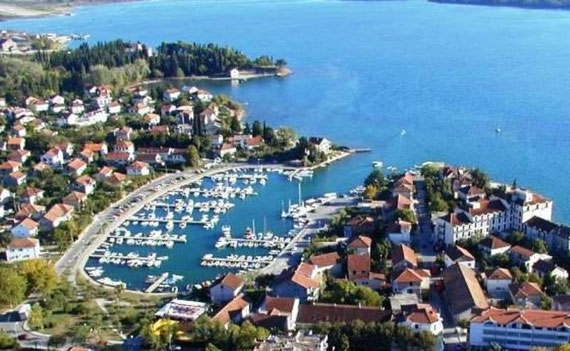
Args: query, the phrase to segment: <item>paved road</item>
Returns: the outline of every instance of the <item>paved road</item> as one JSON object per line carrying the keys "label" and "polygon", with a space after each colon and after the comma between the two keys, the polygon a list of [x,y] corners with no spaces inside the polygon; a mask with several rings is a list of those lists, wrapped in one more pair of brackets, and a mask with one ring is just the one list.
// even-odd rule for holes
{"label": "paved road", "polygon": [[327,204],[320,206],[313,212],[308,214],[309,224],[298,233],[275,260],[269,265],[260,270],[260,274],[272,274],[277,275],[286,269],[296,265],[301,261],[304,249],[309,245],[313,237],[329,222],[333,215],[339,212],[343,207],[356,205],[357,200],[354,196],[334,199]]}
{"label": "paved road", "polygon": [[432,227],[430,215],[427,207],[425,185],[423,181],[416,182],[417,194],[417,198],[418,202],[415,207],[419,225],[418,232],[415,239],[422,262],[429,264],[434,263],[436,259],[436,254],[433,249],[432,236]]}
{"label": "paved road", "polygon": [[18,336],[25,335],[25,339],[19,340],[20,345],[24,348],[37,349],[47,349],[49,339],[49,335],[39,333],[31,332],[24,326],[24,321],[21,320],[18,312],[8,312],[0,315],[0,331],[4,331],[10,336],[14,338],[18,338]]}

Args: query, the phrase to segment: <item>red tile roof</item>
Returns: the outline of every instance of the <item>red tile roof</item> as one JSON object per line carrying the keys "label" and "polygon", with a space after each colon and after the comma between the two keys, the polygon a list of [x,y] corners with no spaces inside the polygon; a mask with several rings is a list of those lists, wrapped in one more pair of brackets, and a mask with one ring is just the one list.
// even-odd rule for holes
{"label": "red tile roof", "polygon": [[531,326],[545,328],[555,328],[564,326],[566,327],[570,325],[570,313],[559,311],[537,310],[501,309],[491,307],[471,319],[471,323],[479,323],[492,322],[499,325],[505,325],[513,323],[518,323]]}
{"label": "red tile roof", "polygon": [[8,246],[11,249],[34,248],[38,243],[39,242],[35,239],[29,238],[19,238],[11,241]]}
{"label": "red tile roof", "polygon": [[243,278],[231,273],[229,273],[222,279],[220,283],[232,289],[232,290],[236,290],[243,286],[244,282]]}
{"label": "red tile roof", "polygon": [[219,311],[211,318],[215,321],[219,321],[224,325],[232,321],[232,317],[237,313],[242,313],[240,312],[250,304],[241,293],[229,302]]}
{"label": "red tile roof", "polygon": [[372,240],[370,237],[362,236],[358,236],[354,238],[353,238],[348,245],[348,248],[352,249],[357,248],[370,248],[372,244]]}
{"label": "red tile roof", "polygon": [[333,253],[329,253],[318,255],[313,256],[309,259],[309,263],[310,263],[319,267],[320,268],[331,266],[335,265],[338,261],[340,258],[339,254],[336,252],[331,252]]}
{"label": "red tile roof", "polygon": [[403,244],[395,246],[392,250],[392,262],[394,266],[401,262],[405,261],[411,264],[412,266],[417,267],[418,265],[417,256],[413,249],[406,245]]}

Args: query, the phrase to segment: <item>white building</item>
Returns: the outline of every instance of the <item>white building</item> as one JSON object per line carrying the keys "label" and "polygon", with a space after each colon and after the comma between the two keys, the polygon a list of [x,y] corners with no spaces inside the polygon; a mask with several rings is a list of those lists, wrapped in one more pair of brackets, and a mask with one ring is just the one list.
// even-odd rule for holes
{"label": "white building", "polygon": [[54,168],[58,168],[62,166],[64,162],[64,156],[62,151],[58,148],[51,148],[51,149],[41,156],[41,162],[45,163]]}
{"label": "white building", "polygon": [[161,318],[166,318],[178,321],[189,322],[193,322],[206,312],[209,306],[205,303],[193,301],[174,299],[169,302],[156,312],[154,316]]}
{"label": "white building", "polygon": [[8,262],[11,262],[39,258],[40,254],[40,245],[38,239],[26,238],[18,238],[13,240],[12,240],[6,249],[6,258]]}
{"label": "white building", "polygon": [[244,280],[240,277],[234,274],[229,273],[217,284],[211,287],[210,292],[210,296],[212,303],[221,304],[229,301],[233,299],[238,296],[242,289],[244,285]]}
{"label": "white building", "polygon": [[512,282],[513,278],[509,270],[504,268],[497,268],[486,276],[485,283],[487,291],[491,298],[495,298],[504,299],[509,296],[509,286]]}
{"label": "white building", "polygon": [[409,244],[411,239],[410,237],[412,226],[413,225],[409,222],[401,220],[398,220],[393,222],[389,223],[386,229],[386,232],[390,241],[394,244]]}
{"label": "white building", "polygon": [[37,235],[39,227],[39,224],[35,221],[29,218],[26,218],[20,223],[16,226],[12,228],[11,233],[16,237],[21,238],[32,237]]}
{"label": "white building", "polygon": [[132,176],[145,176],[150,174],[150,168],[148,164],[144,162],[138,161],[134,161],[131,165],[127,167],[127,175]]}
{"label": "white building", "polygon": [[471,319],[469,327],[469,345],[473,347],[488,347],[492,342],[497,343],[506,349],[519,350],[530,350],[539,346],[552,347],[570,342],[570,313],[561,311],[502,309],[490,308]]}
{"label": "white building", "polygon": [[407,326],[416,332],[426,331],[431,333],[435,335],[440,335],[443,331],[443,320],[438,312],[429,305],[421,305],[414,310],[404,314],[403,320],[401,324]]}
{"label": "white building", "polygon": [[445,266],[448,267],[456,263],[463,264],[472,269],[475,269],[475,258],[469,251],[462,247],[456,245],[454,246],[449,246],[445,251],[445,256],[444,258]]}

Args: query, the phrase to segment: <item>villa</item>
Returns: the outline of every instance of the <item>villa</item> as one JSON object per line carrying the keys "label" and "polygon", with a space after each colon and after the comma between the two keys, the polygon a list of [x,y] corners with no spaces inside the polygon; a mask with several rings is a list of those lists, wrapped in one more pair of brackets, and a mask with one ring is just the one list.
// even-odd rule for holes
{"label": "villa", "polygon": [[8,263],[19,261],[32,259],[36,259],[40,257],[40,247],[39,240],[31,238],[18,238],[12,240],[8,245],[6,249],[6,259]]}
{"label": "villa", "polygon": [[25,218],[23,221],[13,228],[12,228],[11,232],[14,237],[22,238],[29,237],[33,237],[37,235],[39,227],[39,224],[35,221],[29,218]]}
{"label": "villa", "polygon": [[244,280],[240,277],[234,274],[230,273],[224,277],[221,281],[210,288],[210,296],[212,303],[217,304],[221,304],[231,300],[238,296],[243,288],[244,284]]}

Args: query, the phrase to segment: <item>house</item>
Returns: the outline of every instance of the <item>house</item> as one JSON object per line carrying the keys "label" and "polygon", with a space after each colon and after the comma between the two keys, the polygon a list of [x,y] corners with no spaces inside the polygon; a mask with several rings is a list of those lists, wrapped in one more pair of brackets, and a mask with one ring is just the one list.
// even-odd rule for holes
{"label": "house", "polygon": [[96,181],[88,175],[84,175],[76,179],[72,186],[74,189],[84,193],[87,195],[92,194],[95,189],[96,185]]}
{"label": "house", "polygon": [[504,268],[498,268],[491,272],[486,275],[485,283],[487,291],[491,298],[504,299],[509,296],[509,287],[513,280],[513,278],[509,270]]}
{"label": "house", "polygon": [[21,164],[20,162],[14,161],[7,161],[1,164],[0,165],[0,175],[4,176],[9,174],[20,170]]}
{"label": "house", "polygon": [[300,302],[298,298],[289,298],[266,296],[259,308],[257,312],[250,317],[251,321],[256,325],[270,329],[277,329],[283,331],[288,331],[296,329],[296,322],[299,311]]}
{"label": "house", "polygon": [[107,179],[113,174],[113,170],[111,167],[107,166],[103,166],[95,176],[95,179],[100,182],[104,182]]}
{"label": "house", "polygon": [[8,38],[4,39],[0,39],[0,50],[3,52],[13,52],[18,50],[18,46],[16,42],[14,42],[11,38]]}
{"label": "house", "polygon": [[124,127],[116,129],[114,132],[114,135],[117,141],[128,140],[130,140],[133,130],[131,127],[125,126]]}
{"label": "house", "polygon": [[213,94],[205,90],[197,90],[193,95],[199,100],[203,102],[208,102],[212,100],[213,98]]}
{"label": "house", "polygon": [[26,218],[16,226],[12,228],[11,232],[13,236],[21,238],[26,237],[32,237],[37,235],[39,227],[39,224],[35,221],[29,218]]}
{"label": "house", "polygon": [[357,254],[370,255],[370,252],[372,244],[372,240],[370,237],[364,236],[356,236],[349,242],[347,247],[350,252],[353,252]]}
{"label": "house", "polygon": [[406,268],[418,268],[418,261],[417,256],[413,249],[406,245],[402,244],[393,247],[391,252],[392,268],[393,271],[397,271]]}
{"label": "house", "polygon": [[171,89],[167,89],[164,93],[163,96],[165,100],[172,102],[176,101],[180,96],[181,94],[180,90],[179,90],[175,88],[169,88]]}
{"label": "house", "polygon": [[244,296],[245,295],[241,294],[231,299],[222,309],[220,309],[212,318],[211,320],[219,322],[226,327],[231,323],[239,323],[247,317],[250,313],[250,304]]}
{"label": "house", "polygon": [[386,228],[386,232],[389,239],[393,244],[409,244],[411,240],[410,236],[412,227],[412,223],[402,220],[397,220],[389,223]]}
{"label": "house", "polygon": [[0,188],[0,204],[6,204],[10,199],[12,195],[12,194],[8,189],[1,187]]}
{"label": "house", "polygon": [[117,172],[114,172],[110,177],[106,179],[106,182],[113,185],[119,185],[124,182],[127,178],[127,177],[125,174]]}
{"label": "house", "polygon": [[121,113],[122,109],[121,105],[120,103],[116,101],[112,101],[108,106],[108,113],[111,114],[117,114]]}
{"label": "house", "polygon": [[284,345],[291,348],[289,350],[303,350],[326,351],[328,350],[328,336],[321,334],[313,334],[312,331],[306,331],[300,330],[292,335],[271,335],[266,339],[255,344],[253,351],[272,351],[283,350]]}
{"label": "house", "polygon": [[4,185],[10,187],[17,187],[25,183],[27,177],[26,174],[20,171],[10,173],[5,179],[4,177]]}
{"label": "house", "polygon": [[286,270],[274,279],[271,291],[272,296],[287,297],[297,297],[303,301],[309,300],[307,301],[315,300],[318,296],[322,282],[322,275],[316,266],[306,263],[300,263],[297,267]]}
{"label": "house", "polygon": [[159,153],[144,153],[138,152],[136,156],[135,160],[138,161],[154,166],[164,166],[165,164],[164,160],[163,159]]}
{"label": "house", "polygon": [[150,128],[150,133],[153,134],[161,134],[169,135],[170,133],[168,125],[155,125]]}
{"label": "house", "polygon": [[181,322],[185,324],[191,323],[195,321],[202,315],[206,313],[208,309],[208,305],[205,303],[187,300],[173,299],[158,310],[154,315],[159,318],[169,319]]}
{"label": "house", "polygon": [[71,109],[70,107],[71,113],[72,113],[76,115],[82,114],[85,110],[84,103],[83,101],[79,99],[75,99],[71,104]]}
{"label": "house", "polygon": [[39,163],[34,166],[33,165],[32,171],[33,171],[32,173],[37,176],[39,174],[45,171],[46,170],[51,169],[51,167],[43,162],[39,162]]}
{"label": "house", "polygon": [[19,209],[16,213],[14,218],[18,221],[22,221],[26,218],[31,218],[35,220],[40,219],[45,213],[45,206],[36,205],[34,204],[26,203],[21,205]]}
{"label": "house", "polygon": [[176,106],[170,103],[165,103],[160,107],[161,117],[165,117],[170,115],[176,111],[177,110]]}
{"label": "house", "polygon": [[553,305],[552,309],[554,310],[570,312],[570,294],[565,294],[567,295],[560,295],[553,297]]}
{"label": "house", "polygon": [[340,263],[340,255],[336,252],[327,253],[313,256],[308,260],[309,263],[316,266],[319,270],[323,272],[325,271],[329,271],[333,277],[339,277],[342,273],[342,266]]}
{"label": "house", "polygon": [[402,316],[396,319],[396,323],[404,325],[416,332],[426,331],[434,335],[440,335],[443,331],[443,319],[437,311],[430,304],[415,304],[417,305],[405,306],[402,307]]}
{"label": "house", "polygon": [[77,209],[82,207],[85,202],[87,199],[87,195],[81,192],[73,191],[71,193],[67,195],[62,199],[62,203],[66,205],[71,206]]}
{"label": "house", "polygon": [[430,280],[431,275],[428,270],[420,269],[405,268],[398,273],[393,275],[392,286],[392,291],[396,294],[404,293],[411,294],[415,294],[420,296],[423,291],[429,290]]}
{"label": "house", "polygon": [[106,155],[108,152],[108,147],[106,143],[104,142],[100,142],[102,143],[86,143],[84,146],[83,151],[88,150],[100,156],[100,157]]}
{"label": "house", "polygon": [[6,148],[9,150],[23,150],[25,147],[25,140],[24,138],[16,137],[10,137],[7,139]]}
{"label": "house", "polygon": [[154,126],[159,124],[160,122],[160,115],[152,113],[148,113],[144,115],[142,120],[143,124],[150,126]]}
{"label": "house", "polygon": [[369,254],[353,254],[347,256],[347,274],[349,280],[359,285],[363,285],[372,289],[378,290],[387,286],[387,280],[385,274],[379,273],[371,272],[371,262]]}
{"label": "house", "polygon": [[22,203],[28,203],[35,204],[36,202],[44,197],[44,190],[32,187],[26,187],[26,188],[20,196],[19,201]]}
{"label": "house", "polygon": [[105,157],[105,160],[107,164],[117,166],[123,166],[133,161],[135,157],[134,154],[129,153],[125,152],[110,152],[112,153],[108,153]]}
{"label": "house", "polygon": [[567,280],[569,276],[567,270],[555,264],[550,261],[542,260],[538,260],[533,266],[532,271],[536,274],[542,279],[544,279],[548,276],[556,279]]}
{"label": "house", "polygon": [[66,126],[73,126],[81,124],[79,122],[80,118],[78,114],[71,112],[68,112],[61,114],[58,119],[57,122],[58,125],[63,127]]}
{"label": "house", "polygon": [[224,140],[224,138],[222,134],[215,134],[210,136],[210,141],[211,139],[212,146],[216,148],[221,146],[223,144]]}
{"label": "house", "polygon": [[358,215],[350,219],[344,227],[344,235],[347,239],[357,235],[371,234],[375,231],[376,227],[376,222],[373,217],[369,216]]}
{"label": "house", "polygon": [[475,269],[475,257],[468,251],[464,248],[455,244],[454,246],[448,246],[445,250],[445,256],[444,258],[445,266],[448,267],[456,263],[465,264],[471,269]]}
{"label": "house", "polygon": [[94,160],[95,155],[94,152],[88,149],[83,149],[79,154],[79,158],[81,158],[84,162],[88,163],[88,164],[93,162]]}
{"label": "house", "polygon": [[316,149],[319,153],[329,154],[332,148],[332,142],[325,138],[317,137],[310,137],[308,143],[314,145]]}
{"label": "house", "polygon": [[512,261],[516,264],[522,267],[526,267],[527,272],[532,273],[533,268],[534,264],[540,260],[544,260],[549,261],[552,259],[552,256],[545,254],[540,254],[528,249],[517,245],[512,247],[509,251],[509,255]]}
{"label": "house", "polygon": [[41,162],[48,164],[50,167],[55,168],[59,168],[63,166],[64,160],[64,156],[62,150],[56,147],[50,149],[45,153],[41,156]]}
{"label": "house", "polygon": [[224,303],[233,299],[240,294],[243,288],[244,284],[244,279],[232,273],[227,274],[221,281],[210,288],[210,296],[212,303],[216,304],[220,304]]}
{"label": "house", "polygon": [[442,275],[444,288],[444,296],[450,311],[455,322],[465,319],[471,318],[473,312],[478,309],[484,309],[490,307],[483,291],[477,280],[475,271],[463,264],[457,263],[445,269]]}
{"label": "house", "polygon": [[221,158],[223,158],[226,156],[230,156],[234,155],[237,151],[236,147],[232,144],[228,143],[224,143],[220,148],[218,153]]}
{"label": "house", "polygon": [[36,259],[40,257],[40,245],[38,239],[28,238],[16,238],[11,241],[6,249],[6,258],[7,262],[12,262],[32,259]]}
{"label": "house", "polygon": [[307,328],[313,325],[321,322],[336,323],[344,323],[348,324],[354,321],[360,320],[365,323],[378,323],[390,321],[392,316],[391,311],[376,307],[357,305],[331,304],[325,303],[306,303],[299,305],[299,311],[296,324],[298,328]]}
{"label": "house", "polygon": [[513,303],[520,306],[524,308],[530,308],[539,309],[541,306],[541,297],[543,293],[540,287],[537,283],[527,282],[526,281],[519,283],[513,283],[509,285],[509,295]]}
{"label": "house", "polygon": [[35,112],[44,112],[48,111],[49,107],[49,103],[47,101],[43,100],[30,96],[25,101],[26,107]]}
{"label": "house", "polygon": [[62,104],[54,104],[50,106],[52,112],[56,113],[57,114],[63,112],[65,110],[66,106]]}
{"label": "house", "polygon": [[125,153],[134,154],[135,152],[135,148],[134,144],[130,141],[126,140],[121,140],[116,143],[113,148],[115,153]]}
{"label": "house", "polygon": [[414,192],[413,177],[411,182],[407,182],[402,176],[402,179],[398,180],[392,187],[392,195],[393,197],[402,196],[408,199],[412,199],[413,197]]}
{"label": "house", "polygon": [[250,151],[253,150],[254,150],[260,147],[264,144],[263,138],[261,136],[258,136],[247,139],[245,142],[245,148]]}
{"label": "house", "polygon": [[554,346],[567,344],[570,340],[570,331],[568,327],[570,323],[570,316],[569,312],[539,310],[499,309],[493,307],[479,312],[470,320],[468,342],[471,349],[487,349],[495,343],[508,350],[530,350],[541,346],[549,348]]}
{"label": "house", "polygon": [[15,124],[11,129],[9,133],[15,137],[21,137],[19,138],[25,137],[27,133],[26,129],[23,125],[19,124]]}
{"label": "house", "polygon": [[145,176],[150,174],[150,167],[147,163],[139,161],[136,161],[127,167],[127,175],[130,176]]}
{"label": "house", "polygon": [[101,108],[106,107],[110,105],[112,101],[112,89],[108,86],[103,85],[91,87],[88,91],[89,95],[94,99],[96,104]]}
{"label": "house", "polygon": [[73,207],[65,204],[54,204],[50,209],[43,217],[40,221],[40,226],[49,229],[53,229],[57,227],[62,223],[67,221],[71,219],[73,211]]}
{"label": "house", "polygon": [[489,235],[479,242],[478,246],[480,250],[488,255],[492,256],[500,254],[506,254],[510,250],[511,246],[510,244],[493,235]]}
{"label": "house", "polygon": [[129,112],[133,114],[137,114],[141,116],[144,116],[152,112],[152,108],[144,103],[142,102],[136,102],[130,109],[129,107]]}
{"label": "house", "polygon": [[22,163],[26,162],[30,156],[31,155],[30,151],[26,150],[16,150],[11,152],[8,156],[8,160],[11,161]]}
{"label": "house", "polygon": [[66,165],[66,169],[67,173],[74,175],[79,176],[85,172],[87,168],[87,164],[81,159],[79,158],[75,158]]}

